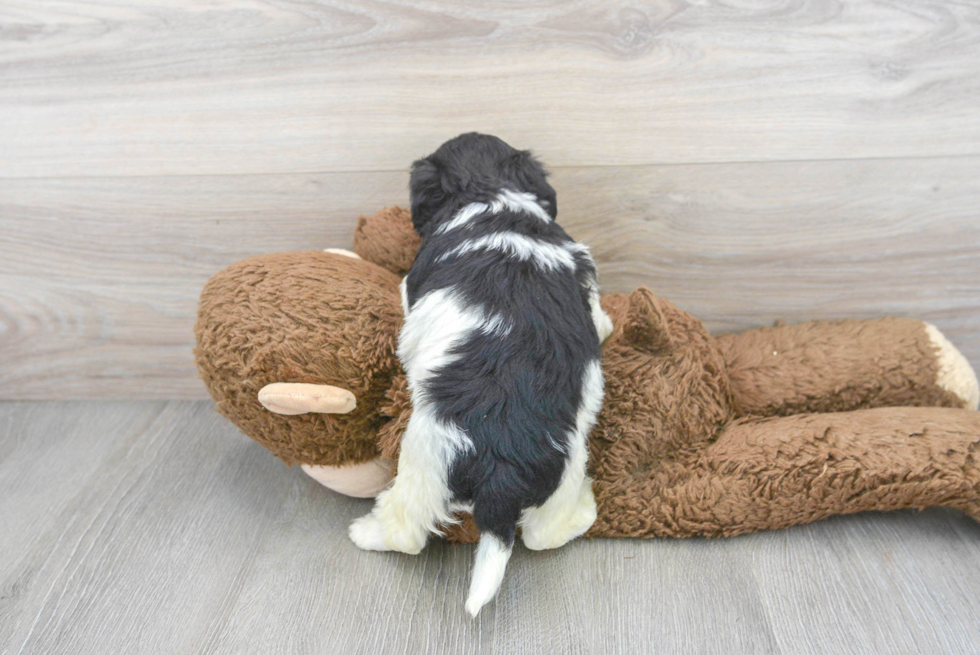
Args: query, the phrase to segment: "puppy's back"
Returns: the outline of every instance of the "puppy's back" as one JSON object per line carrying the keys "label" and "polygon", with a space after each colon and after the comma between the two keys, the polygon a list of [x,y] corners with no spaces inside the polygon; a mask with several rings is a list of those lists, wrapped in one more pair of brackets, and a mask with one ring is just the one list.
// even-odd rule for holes
{"label": "puppy's back", "polygon": [[[425,240],[407,282],[409,310],[405,334],[425,334],[435,350],[400,351],[411,379],[440,419],[456,426],[468,437],[470,447],[453,464],[449,482],[455,501],[476,503],[482,486],[486,497],[505,497],[503,504],[525,507],[540,504],[554,491],[561,477],[582,399],[583,381],[589,364],[599,359],[599,344],[585,291],[576,274],[582,249],[557,225],[533,222],[515,212],[502,212],[485,218],[468,229],[443,232]],[[427,364],[424,371],[418,362],[423,356]]]}

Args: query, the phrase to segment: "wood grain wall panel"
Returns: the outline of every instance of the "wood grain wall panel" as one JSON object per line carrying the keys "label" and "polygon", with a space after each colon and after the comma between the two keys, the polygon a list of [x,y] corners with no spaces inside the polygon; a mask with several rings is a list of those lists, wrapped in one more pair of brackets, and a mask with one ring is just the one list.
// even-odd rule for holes
{"label": "wood grain wall panel", "polygon": [[711,330],[740,330],[781,319],[792,321],[894,314],[919,317],[937,323],[980,367],[980,158],[955,158],[942,160],[831,162],[654,167],[568,171],[561,174],[560,208],[574,236],[592,244],[606,291],[627,291],[644,283],[704,319]]}
{"label": "wood grain wall panel", "polygon": [[118,178],[0,181],[0,397],[33,398],[65,397],[200,398],[205,391],[194,370],[190,349],[197,298],[206,280],[221,268],[250,255],[287,250],[350,247],[360,208],[373,210],[404,195],[404,176],[388,174],[313,176],[221,176],[178,178]]}
{"label": "wood grain wall panel", "polygon": [[[562,224],[594,250],[605,291],[627,291],[644,283],[703,319],[712,331],[744,329],[780,318],[790,321],[897,314],[933,320],[980,368],[980,158],[964,158],[702,165],[557,168],[554,173]],[[350,246],[356,215],[407,201],[405,172],[345,174],[0,180],[0,398],[201,398],[205,393],[193,367],[191,330],[199,291],[211,273],[246,256],[275,251]]]}
{"label": "wood grain wall panel", "polygon": [[925,0],[749,2],[659,2],[633,6],[615,2],[426,2],[262,1],[202,3],[178,0],[125,3],[107,0],[56,3],[10,0],[0,10],[0,177],[141,176],[177,174],[288,173],[398,170],[452,134],[474,129],[496,133],[522,147],[534,147],[554,166],[832,159],[980,154],[980,9],[974,3]]}

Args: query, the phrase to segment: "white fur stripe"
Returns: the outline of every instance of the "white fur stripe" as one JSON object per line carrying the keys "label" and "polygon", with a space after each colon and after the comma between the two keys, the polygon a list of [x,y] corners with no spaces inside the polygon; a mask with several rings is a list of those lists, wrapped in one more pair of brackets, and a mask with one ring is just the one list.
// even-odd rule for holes
{"label": "white fur stripe", "polygon": [[441,262],[451,257],[458,256],[478,250],[498,250],[524,261],[532,260],[541,267],[548,270],[556,270],[563,267],[574,270],[575,266],[574,259],[567,248],[543,242],[515,232],[501,232],[483,236],[460,244],[451,250],[439,256],[436,261]]}
{"label": "white fur stripe", "polygon": [[409,311],[399,336],[398,355],[406,371],[410,385],[414,390],[437,369],[452,362],[456,358],[451,353],[452,348],[485,323],[485,318],[479,309],[465,306],[450,287],[431,291],[415,302]]}
{"label": "white fur stripe", "polygon": [[587,448],[584,448],[587,442],[587,437],[595,422],[598,414],[602,407],[604,392],[604,382],[601,361],[593,360],[585,368],[582,387],[582,395],[576,418],[576,437],[583,448],[579,456],[583,457],[582,466],[587,456]]}
{"label": "white fur stripe", "polygon": [[436,228],[435,234],[443,234],[452,230],[468,224],[476,217],[485,213],[498,214],[505,208],[515,212],[521,212],[534,216],[548,224],[552,221],[551,217],[538,201],[534,194],[503,189],[491,203],[474,202],[467,205],[457,212],[454,218]]}
{"label": "white fur stripe", "polygon": [[513,328],[513,322],[499,315],[494,315],[487,319],[481,327],[481,331],[490,336],[505,336],[509,335]]}
{"label": "white fur stripe", "polygon": [[406,318],[399,336],[398,355],[408,376],[410,387],[417,388],[437,369],[452,362],[456,356],[449,354],[452,348],[477,330],[492,336],[506,336],[513,328],[513,322],[498,314],[486,314],[479,305],[468,307],[451,287],[431,291],[418,300],[413,307],[408,307],[406,284],[407,276],[402,281],[402,300]]}
{"label": "white fur stripe", "polygon": [[[552,219],[542,206],[538,203],[537,198],[534,194],[523,192],[517,192],[507,189],[502,189],[494,203],[492,203],[491,208],[495,213],[499,212],[504,206],[513,211],[526,213],[536,217],[546,223],[550,223]],[[497,207],[499,202],[500,208]]]}
{"label": "white fur stripe", "polygon": [[455,215],[453,219],[441,225],[436,229],[435,234],[442,234],[462,226],[470,222],[473,218],[490,210],[490,205],[479,202],[475,202],[469,204],[464,207]]}

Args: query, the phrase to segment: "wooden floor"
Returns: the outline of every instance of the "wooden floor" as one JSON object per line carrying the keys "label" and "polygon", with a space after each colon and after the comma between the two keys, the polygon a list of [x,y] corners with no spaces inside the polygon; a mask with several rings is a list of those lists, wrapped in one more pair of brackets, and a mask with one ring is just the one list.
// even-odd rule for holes
{"label": "wooden floor", "polygon": [[86,402],[0,402],[0,653],[230,653],[502,653],[769,653],[830,655],[840,653],[976,653],[980,648],[980,526],[956,512],[941,510],[841,517],[794,529],[719,540],[602,540],[575,542],[559,551],[536,553],[517,547],[500,596],[473,622],[462,609],[474,549],[433,542],[419,557],[358,551],[347,539],[346,524],[369,509],[369,502],[336,496],[239,434],[205,402]]}

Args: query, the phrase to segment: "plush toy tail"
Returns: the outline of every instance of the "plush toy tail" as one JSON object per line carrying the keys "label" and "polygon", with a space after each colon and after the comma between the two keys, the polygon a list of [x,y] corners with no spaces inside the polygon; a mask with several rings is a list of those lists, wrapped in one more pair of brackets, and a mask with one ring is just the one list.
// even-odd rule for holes
{"label": "plush toy tail", "polygon": [[483,606],[495,596],[501,585],[507,564],[511,555],[513,546],[512,539],[510,544],[494,534],[484,531],[481,535],[476,554],[475,563],[469,593],[465,606],[466,612],[475,618]]}

